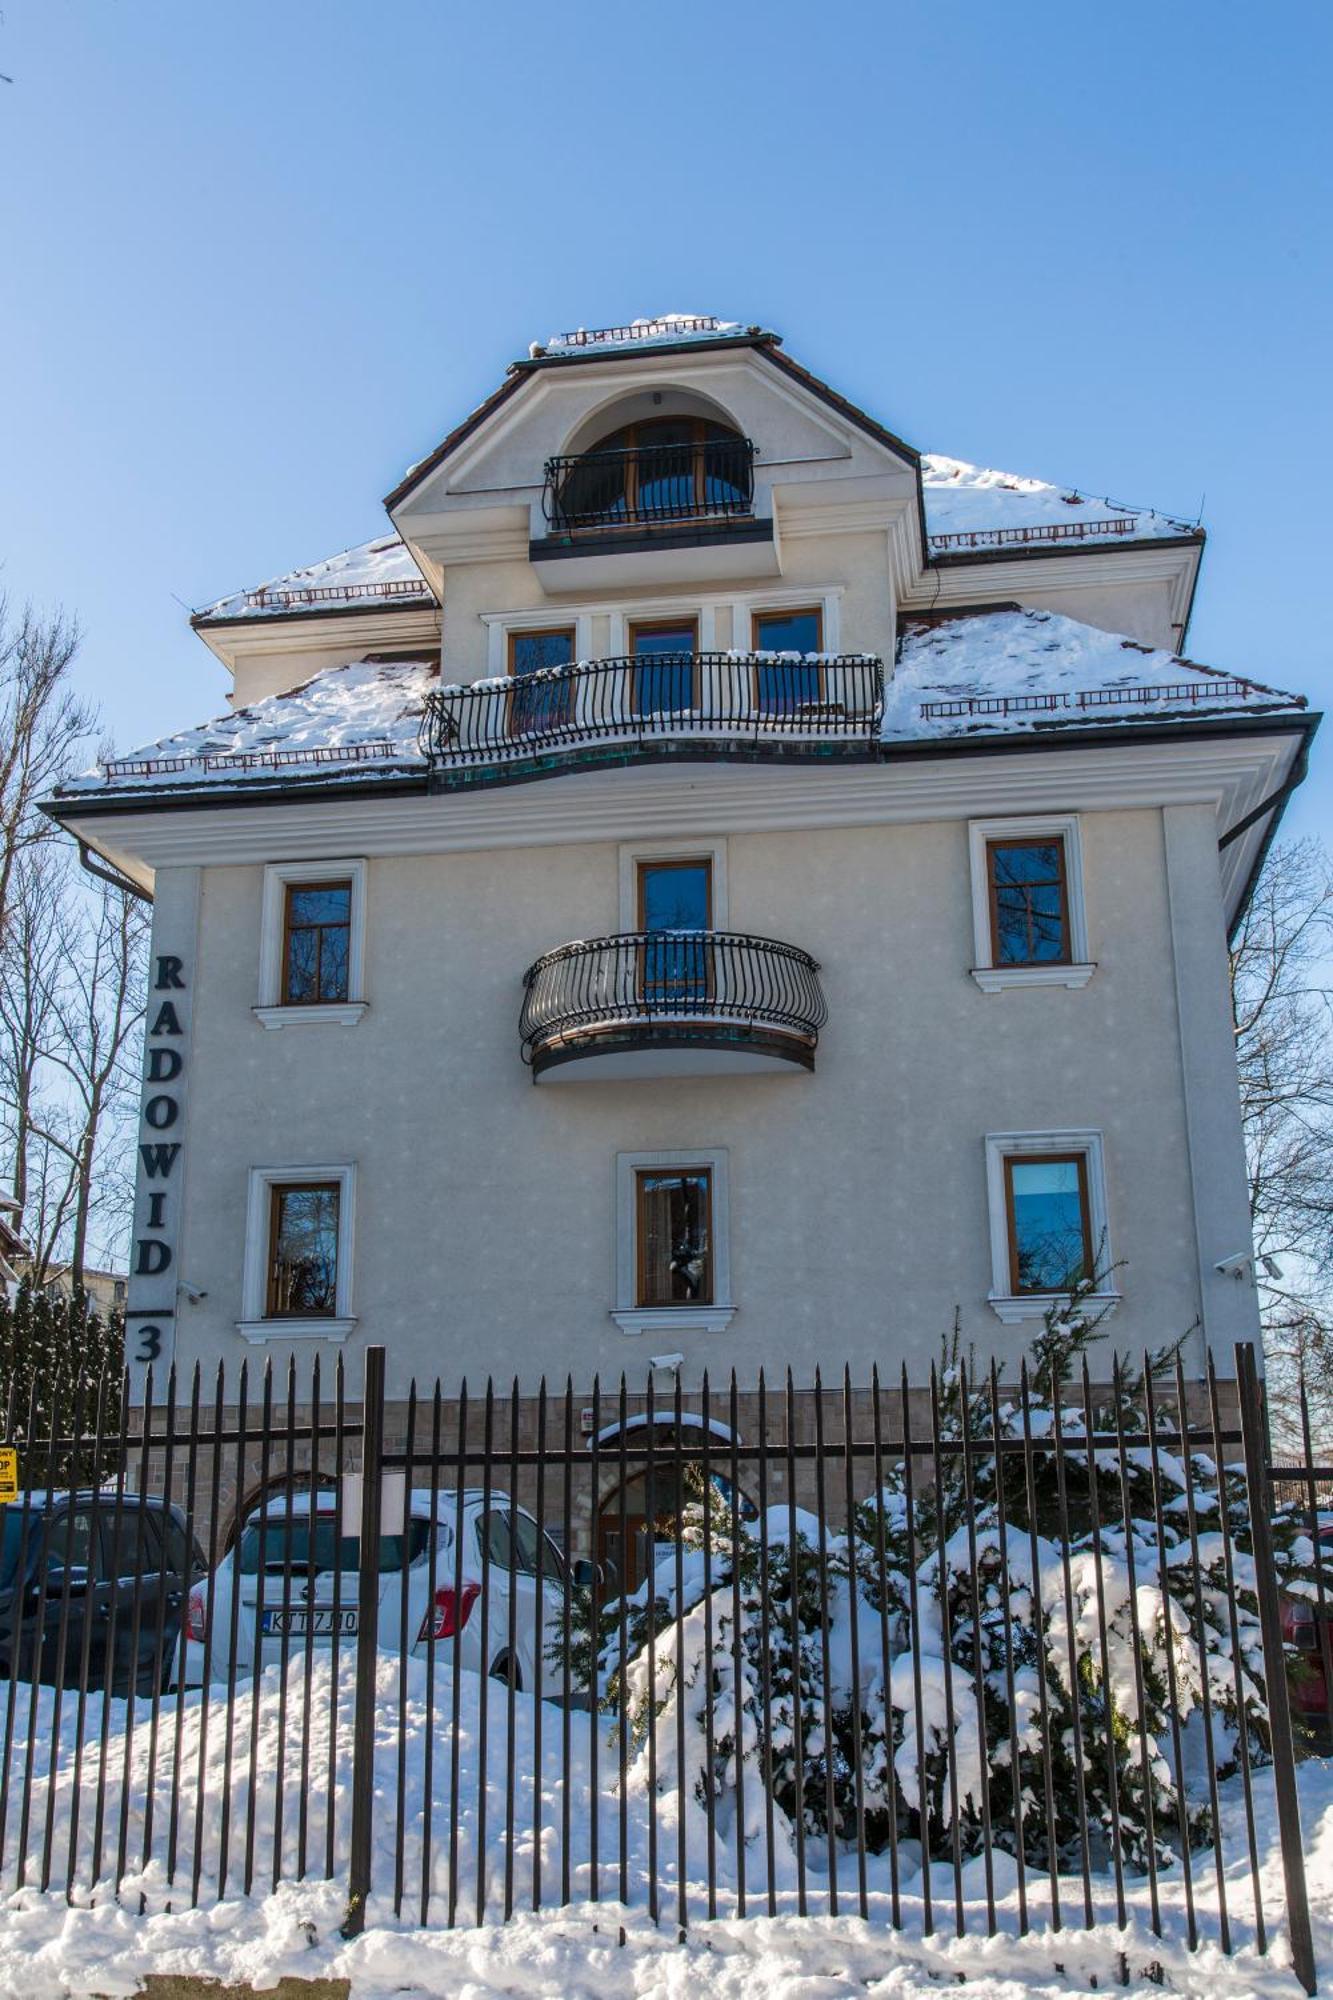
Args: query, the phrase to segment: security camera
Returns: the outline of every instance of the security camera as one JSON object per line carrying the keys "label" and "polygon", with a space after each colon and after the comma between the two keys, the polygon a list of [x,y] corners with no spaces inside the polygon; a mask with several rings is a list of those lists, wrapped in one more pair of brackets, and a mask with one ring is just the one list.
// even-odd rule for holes
{"label": "security camera", "polygon": [[684,1364],[685,1356],[679,1353],[664,1355],[655,1355],[650,1357],[650,1364],[653,1369],[676,1372]]}
{"label": "security camera", "polygon": [[1224,1258],[1215,1263],[1215,1268],[1219,1273],[1240,1281],[1253,1271],[1253,1257],[1251,1252],[1238,1252]]}
{"label": "security camera", "polygon": [[1260,1259],[1265,1274],[1270,1280],[1279,1281],[1283,1278],[1282,1268],[1277,1259],[1268,1254],[1263,1254]]}
{"label": "security camera", "polygon": [[188,1281],[180,1280],[177,1287],[178,1292],[184,1294],[191,1304],[198,1304],[209,1295],[205,1289],[200,1288]]}

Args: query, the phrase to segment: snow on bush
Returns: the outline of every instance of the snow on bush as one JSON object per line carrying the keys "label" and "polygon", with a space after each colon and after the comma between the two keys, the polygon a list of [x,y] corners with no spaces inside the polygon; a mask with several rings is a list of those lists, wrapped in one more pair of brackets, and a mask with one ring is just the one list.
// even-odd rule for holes
{"label": "snow on bush", "polygon": [[[741,1814],[748,1845],[763,1838],[770,1808],[782,1853],[826,1857],[829,1832],[840,1850],[900,1851],[962,1860],[998,1849],[1039,1870],[1110,1869],[1117,1848],[1128,1871],[1174,1867],[1182,1848],[1211,1840],[1210,1785],[1267,1759],[1267,1701],[1243,1470],[1195,1448],[1187,1462],[1178,1449],[1175,1356],[1158,1357],[1163,1383],[1140,1377],[1088,1395],[1093,1431],[1151,1441],[1089,1451],[1083,1393],[1068,1377],[1096,1330],[1079,1309],[1051,1315],[1038,1349],[1029,1400],[970,1381],[954,1345],[935,1381],[942,1447],[969,1438],[970,1453],[942,1450],[938,1483],[930,1458],[887,1466],[882,1485],[838,1528],[784,1504],[750,1520],[689,1466],[680,1555],[667,1552],[632,1598],[598,1607],[598,1699],[626,1733],[635,1768],[647,1779],[650,1730],[656,1789],[683,1788],[726,1839]],[[1284,1588],[1308,1592],[1310,1547],[1291,1520],[1277,1522]],[[591,1672],[591,1601],[583,1595],[579,1667]]]}

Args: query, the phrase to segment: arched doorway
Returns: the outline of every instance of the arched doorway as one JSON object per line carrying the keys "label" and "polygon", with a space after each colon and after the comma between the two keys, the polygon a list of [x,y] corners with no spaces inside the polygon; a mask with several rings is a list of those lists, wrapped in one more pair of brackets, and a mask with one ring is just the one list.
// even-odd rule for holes
{"label": "arched doorway", "polygon": [[[702,1463],[700,1448],[705,1419],[692,1412],[682,1412],[678,1431],[674,1411],[654,1415],[651,1483],[643,1445],[649,1418],[641,1414],[628,1419],[623,1428],[627,1449],[625,1478],[614,1482],[600,1502],[596,1527],[596,1559],[603,1574],[603,1596],[636,1591],[649,1571],[675,1552],[682,1509],[699,1498]],[[728,1452],[734,1433],[718,1419],[707,1420],[710,1448],[708,1472],[719,1527],[729,1518],[732,1502]],[[619,1449],[622,1427],[614,1422],[597,1434],[604,1465]],[[743,1519],[755,1519],[757,1509],[741,1490],[738,1508]]]}

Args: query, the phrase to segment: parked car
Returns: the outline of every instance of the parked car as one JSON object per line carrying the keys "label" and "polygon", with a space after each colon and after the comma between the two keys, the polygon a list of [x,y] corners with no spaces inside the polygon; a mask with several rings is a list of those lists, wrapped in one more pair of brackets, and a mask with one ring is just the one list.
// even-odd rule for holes
{"label": "parked car", "polygon": [[[408,1494],[404,1530],[380,1538],[378,1646],[398,1652],[405,1624],[409,1652],[419,1658],[441,1641],[444,1662],[452,1665],[457,1635],[460,1664],[530,1689],[535,1685],[538,1649],[543,1649],[544,1686],[553,1693],[557,1674],[545,1651],[564,1629],[566,1561],[528,1513],[502,1493],[469,1489],[435,1496],[433,1537],[430,1491]],[[320,1491],[275,1495],[247,1517],[235,1544],[209,1578],[190,1591],[184,1652],[184,1684],[202,1685],[206,1664],[213,1683],[255,1670],[281,1661],[357,1640],[361,1540],[342,1532],[336,1494]],[[461,1575],[455,1533],[462,1536]],[[488,1607],[483,1630],[482,1595]],[[511,1577],[514,1600],[511,1639]]]}
{"label": "parked car", "polygon": [[1316,1550],[1322,1573],[1324,1600],[1322,1621],[1318,1597],[1284,1595],[1281,1608],[1283,1637],[1287,1647],[1299,1655],[1299,1670],[1289,1677],[1291,1702],[1295,1719],[1304,1724],[1308,1732],[1323,1739],[1333,1736],[1333,1685],[1330,1681],[1329,1666],[1333,1661],[1333,1523],[1324,1520],[1316,1531]]}
{"label": "parked car", "polygon": [[190,1543],[182,1510],[159,1499],[107,1491],[35,1492],[0,1508],[0,1680],[13,1673],[49,1684],[62,1677],[65,1687],[80,1686],[87,1652],[87,1686],[120,1695],[150,1692],[173,1677],[188,1589],[208,1567],[197,1542]]}

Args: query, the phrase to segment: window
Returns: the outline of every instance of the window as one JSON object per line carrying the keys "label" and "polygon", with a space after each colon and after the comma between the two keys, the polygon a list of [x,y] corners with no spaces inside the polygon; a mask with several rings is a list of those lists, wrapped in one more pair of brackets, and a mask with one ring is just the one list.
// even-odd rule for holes
{"label": "window", "polygon": [[752,482],[750,446],[730,427],[696,416],[673,416],[639,421],[608,434],[570,465],[558,492],[559,523],[568,528],[615,527],[750,511]]}
{"label": "window", "polygon": [[117,1519],[117,1503],[112,1499],[104,1504],[100,1522],[105,1576],[111,1579],[128,1580],[138,1576],[161,1573],[162,1553],[158,1526],[154,1510],[122,1501]]}
{"label": "window", "polygon": [[272,864],[265,869],[259,956],[259,994],[254,1017],[266,1028],[333,1023],[354,1026],[364,1012],[365,864],[364,860],[323,860]]}
{"label": "window", "polygon": [[49,1518],[46,1525],[44,1560],[47,1569],[80,1571],[90,1576],[93,1572],[93,1539],[91,1513],[83,1509],[64,1511]]}
{"label": "window", "polygon": [[306,1185],[292,1183],[272,1187],[269,1244],[269,1280],[267,1312],[270,1317],[331,1317],[335,1315],[340,1191],[335,1183],[321,1183]]}
{"label": "window", "polygon": [[987,993],[1022,985],[1083,986],[1096,969],[1088,960],[1083,897],[1081,845],[1078,817],[1073,815],[1045,815],[1022,819],[971,822],[969,832],[974,930],[973,978]]}
{"label": "window", "polygon": [[1091,1273],[1093,1253],[1089,1222],[1085,1158],[1080,1154],[1006,1158],[1005,1169],[1011,1288],[1014,1294],[1059,1293],[1071,1290]]}
{"label": "window", "polygon": [[286,883],[282,997],[283,1005],[302,1005],[347,1001],[348,989],[352,889],[350,881],[318,883]]}
{"label": "window", "polygon": [[642,998],[654,1004],[680,1003],[704,999],[711,988],[709,950],[705,935],[711,928],[711,862],[704,858],[639,861],[638,868],[638,929],[650,938],[640,952],[640,985]]}
{"label": "window", "polygon": [[[318,1514],[312,1532],[308,1516],[294,1510],[289,1522],[283,1500],[270,1500],[263,1521],[253,1520],[246,1525],[239,1542],[237,1569],[241,1576],[259,1575],[262,1557],[264,1569],[280,1572],[289,1568],[297,1579],[312,1568],[318,1575],[358,1573],[360,1566],[360,1537],[343,1535],[336,1515]],[[429,1550],[430,1522],[413,1517],[403,1534],[382,1535],[379,1546],[379,1573],[399,1573],[419,1560]],[[441,1527],[437,1546],[442,1549],[450,1538],[448,1529]]]}
{"label": "window", "polygon": [[572,664],[576,657],[576,630],[572,627],[512,632],[508,635],[509,671],[516,684],[510,699],[510,731],[515,734],[540,733],[568,724],[572,717],[573,683],[569,678],[524,685],[529,677]]}
{"label": "window", "polygon": [[648,1308],[713,1303],[711,1235],[711,1175],[707,1169],[639,1169],[636,1174],[638,1274],[637,1305]]}
{"label": "window", "polygon": [[[780,713],[818,704],[822,695],[820,666],[802,659],[761,662],[756,667],[756,701],[762,713]],[[823,617],[818,607],[752,613],[752,644],[754,651],[798,655],[817,654],[823,651]]]}
{"label": "window", "polygon": [[539,1567],[544,1581],[556,1582],[564,1578],[565,1570],[564,1559],[548,1536],[543,1535],[532,1518],[520,1510],[496,1509],[476,1521],[477,1550],[493,1567],[508,1571],[511,1565],[517,1574],[536,1577]]}
{"label": "window", "polygon": [[999,1317],[1008,1322],[1041,1317],[1052,1301],[1093,1275],[1099,1285],[1092,1302],[1099,1307],[1115,1304],[1101,1135],[1093,1130],[1064,1132],[991,1134],[986,1140],[993,1280],[989,1301]]}
{"label": "window", "polygon": [[987,843],[987,869],[991,914],[992,964],[998,966],[1069,962],[1064,843],[1060,838],[1047,841],[992,840]]}
{"label": "window", "polygon": [[612,1316],[627,1335],[654,1333],[671,1340],[687,1332],[724,1332],[734,1313],[730,1290],[727,1152],[717,1148],[693,1152],[622,1154],[617,1157],[617,1303]]}
{"label": "window", "polygon": [[645,662],[635,668],[633,706],[638,715],[683,713],[698,707],[697,679],[698,623],[691,618],[630,624],[630,652],[636,661]]}
{"label": "window", "polygon": [[355,1169],[350,1165],[292,1166],[250,1169],[242,1282],[242,1314],[237,1329],[251,1341],[308,1336],[342,1340],[356,1323],[350,1314]]}

